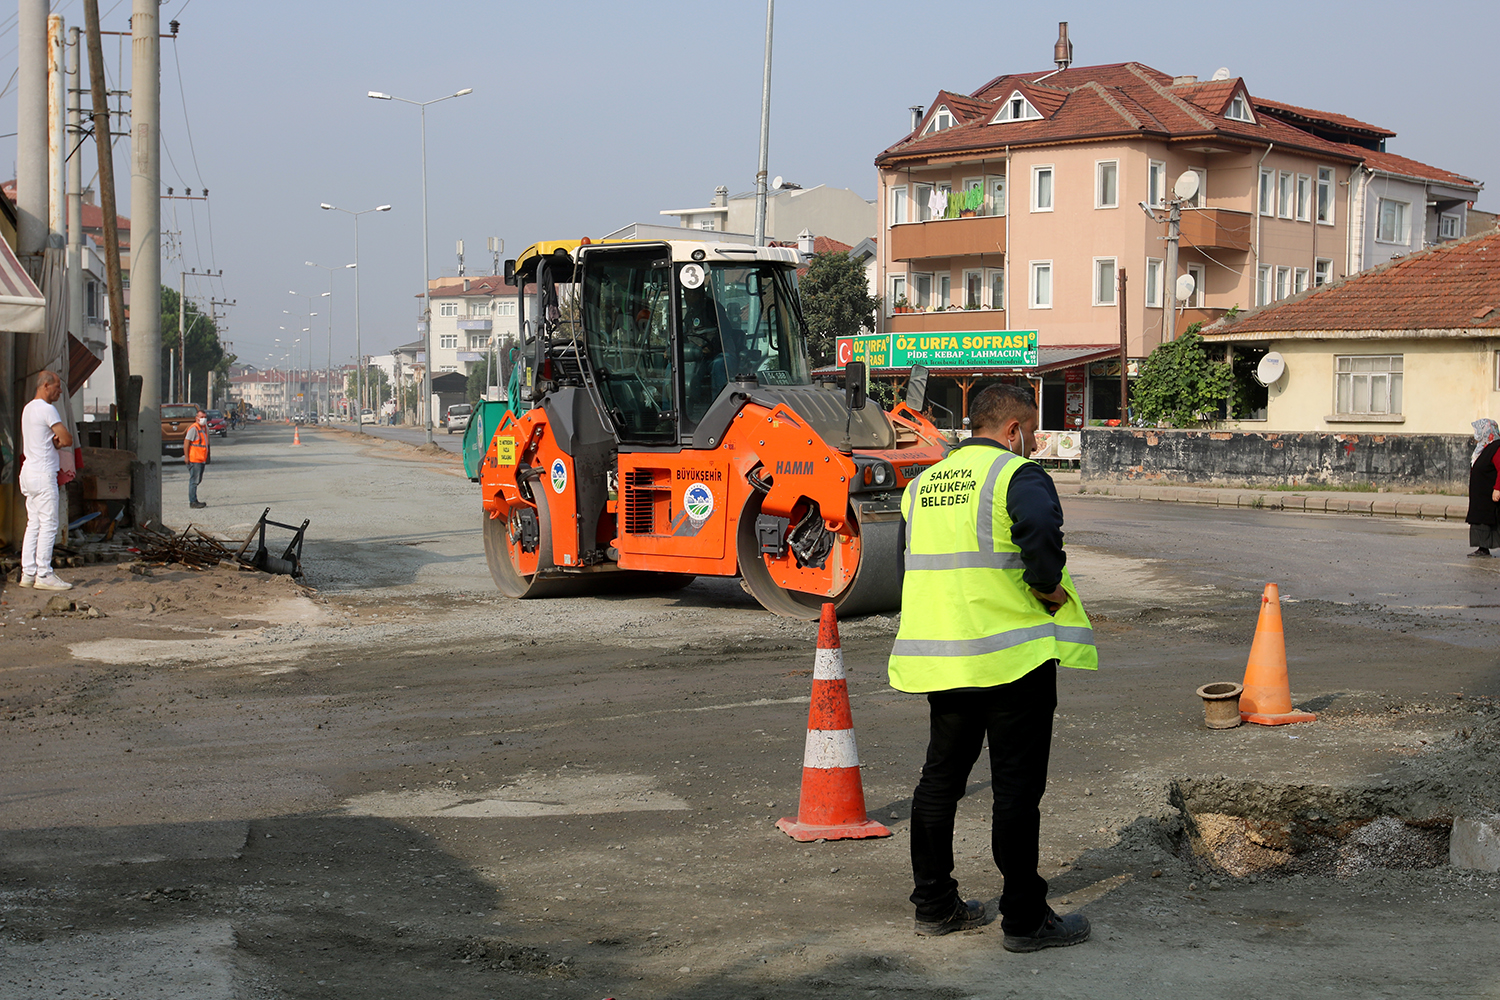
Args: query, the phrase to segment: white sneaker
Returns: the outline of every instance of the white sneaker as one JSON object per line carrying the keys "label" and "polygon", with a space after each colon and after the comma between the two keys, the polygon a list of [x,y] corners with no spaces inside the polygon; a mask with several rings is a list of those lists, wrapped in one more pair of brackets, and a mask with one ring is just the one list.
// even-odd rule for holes
{"label": "white sneaker", "polygon": [[36,576],[23,574],[19,581],[19,586],[25,588],[32,588],[34,585],[36,580]]}
{"label": "white sneaker", "polygon": [[72,589],[73,585],[60,579],[54,573],[37,577],[33,585],[34,589],[54,591],[64,591]]}

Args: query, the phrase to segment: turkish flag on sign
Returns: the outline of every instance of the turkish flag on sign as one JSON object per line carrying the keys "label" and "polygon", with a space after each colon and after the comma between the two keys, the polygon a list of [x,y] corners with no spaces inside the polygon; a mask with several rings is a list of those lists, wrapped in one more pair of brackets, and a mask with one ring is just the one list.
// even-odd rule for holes
{"label": "turkish flag on sign", "polygon": [[845,366],[853,360],[853,350],[852,339],[846,338],[841,338],[837,341],[836,350],[837,366]]}

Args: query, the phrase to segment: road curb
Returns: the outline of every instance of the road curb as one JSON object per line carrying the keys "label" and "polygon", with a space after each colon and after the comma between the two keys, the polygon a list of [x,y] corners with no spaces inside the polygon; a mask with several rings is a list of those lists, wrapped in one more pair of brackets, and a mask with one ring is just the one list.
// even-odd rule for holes
{"label": "road curb", "polygon": [[1334,513],[1370,517],[1463,522],[1467,514],[1467,504],[1420,500],[1409,495],[1360,497],[1336,494],[1308,495],[1170,486],[1141,486],[1126,484],[1079,487],[1076,495],[1129,500],[1186,503],[1209,506],[1244,508],[1291,512]]}

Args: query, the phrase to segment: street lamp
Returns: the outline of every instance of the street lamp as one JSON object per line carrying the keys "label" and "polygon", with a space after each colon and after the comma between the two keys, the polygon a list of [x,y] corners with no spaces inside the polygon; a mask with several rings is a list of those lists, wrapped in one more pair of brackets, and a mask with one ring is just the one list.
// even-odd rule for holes
{"label": "street lamp", "polygon": [[[312,366],[311,359],[312,339],[310,335],[312,318],[316,317],[319,313],[312,311],[312,307],[322,295],[314,296],[289,289],[290,294],[308,299],[308,317],[309,328],[303,328],[302,332],[309,333],[307,355],[308,362],[306,371],[307,375],[306,380],[310,389],[311,379],[310,375]],[[309,401],[304,395],[304,409]],[[289,311],[283,310],[288,315],[292,315]],[[294,371],[296,366],[294,357]]]}
{"label": "street lamp", "polygon": [[356,377],[356,409],[360,410],[355,415],[356,432],[363,435],[362,411],[364,404],[366,369],[363,361],[360,322],[360,273],[358,269],[359,251],[359,217],[370,212],[387,212],[391,210],[392,205],[383,205],[370,209],[358,211],[343,209],[328,203],[320,203],[320,209],[342,212],[354,218],[355,232],[355,264],[349,265],[357,270],[355,275]]}
{"label": "street lamp", "polygon": [[[302,338],[297,338],[291,341],[290,350],[292,389],[294,392],[297,385],[298,359],[296,354],[297,346],[301,341]],[[310,333],[310,326],[307,328],[301,328],[301,332]],[[289,332],[286,327],[279,327],[281,330]],[[315,316],[318,314],[309,312],[309,317]],[[284,314],[291,315],[289,311],[283,310]],[[309,336],[309,341],[311,345],[311,337]],[[276,342],[280,343],[279,338]]]}
{"label": "street lamp", "polygon": [[422,201],[423,205],[423,321],[425,326],[423,337],[426,353],[426,363],[424,367],[424,391],[423,408],[425,413],[426,443],[430,445],[435,443],[431,408],[432,386],[432,371],[434,358],[431,327],[428,251],[429,253],[425,124],[425,108],[429,105],[472,93],[472,88],[466,88],[449,95],[427,102],[418,102],[375,91],[367,92],[370,98],[388,101],[397,101],[418,106],[421,112]]}
{"label": "street lamp", "polygon": [[328,350],[325,374],[324,409],[326,415],[331,419],[331,355],[332,333],[332,283],[333,271],[341,269],[354,269],[357,265],[349,264],[338,267],[319,264],[311,261],[304,261],[305,265],[321,268],[328,272],[329,284],[329,291],[320,297],[329,297],[328,312],[328,339],[327,344]]}

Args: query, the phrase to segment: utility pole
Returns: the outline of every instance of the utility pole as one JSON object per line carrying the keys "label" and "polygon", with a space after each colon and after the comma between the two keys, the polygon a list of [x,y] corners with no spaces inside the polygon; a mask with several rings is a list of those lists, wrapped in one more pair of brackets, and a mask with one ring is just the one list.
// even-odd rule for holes
{"label": "utility pole", "polygon": [[1169,205],[1165,285],[1164,292],[1168,300],[1164,316],[1163,342],[1175,340],[1175,333],[1177,310],[1177,300],[1176,287],[1179,250],[1181,214],[1182,208],[1181,201],[1174,193],[1169,200]]}
{"label": "utility pole", "polygon": [[772,37],[774,0],[767,0],[767,6],[760,141],[759,154],[759,168],[756,178],[756,205],[755,246],[761,247],[766,245],[765,221],[767,205],[768,150],[770,114],[770,88],[772,57]]}
{"label": "utility pole", "polygon": [[80,30],[76,25],[68,30],[66,77],[67,126],[65,136],[67,208],[67,296],[70,327],[80,340],[84,339],[86,320],[84,313],[84,262],[81,221],[82,193],[82,160]]}
{"label": "utility pole", "polygon": [[[48,124],[48,247],[61,247],[65,244],[66,222],[66,169],[67,149],[65,67],[65,19],[54,13],[47,20]],[[55,297],[65,308],[69,298],[65,286],[63,295]],[[71,330],[75,317],[69,315],[66,327]]]}
{"label": "utility pole", "polygon": [[101,208],[103,219],[107,290],[117,418],[125,423],[127,433],[122,440],[136,441],[132,430],[138,415],[130,391],[130,367],[120,259],[111,129],[103,57],[98,0],[84,0],[85,22],[90,69],[92,122],[97,156]]}
{"label": "utility pole", "polygon": [[[140,374],[142,382],[137,433],[137,461],[134,488],[137,521],[160,524],[162,515],[160,315],[161,262],[160,191],[160,67],[159,0],[133,0],[131,21],[132,43],[132,169],[131,173],[132,245],[131,285],[134,290],[130,319],[129,343],[131,367]],[[107,132],[101,140],[110,141]]]}
{"label": "utility pole", "polygon": [[48,0],[19,0],[17,27],[18,57],[17,84],[17,137],[16,168],[17,250],[20,261],[34,279],[39,280],[47,237],[47,197],[48,175],[47,140],[47,38]]}
{"label": "utility pole", "polygon": [[1127,283],[1126,269],[1120,268],[1118,277],[1117,308],[1119,319],[1120,363],[1120,420],[1122,426],[1127,425],[1128,421],[1127,331],[1126,291]]}

